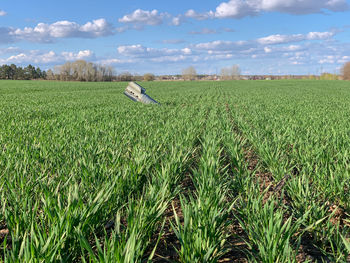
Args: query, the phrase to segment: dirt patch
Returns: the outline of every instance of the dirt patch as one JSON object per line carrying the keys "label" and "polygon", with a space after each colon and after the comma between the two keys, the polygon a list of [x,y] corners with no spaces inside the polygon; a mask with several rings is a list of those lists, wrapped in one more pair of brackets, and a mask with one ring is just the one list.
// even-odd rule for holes
{"label": "dirt patch", "polygon": [[2,243],[6,237],[9,237],[9,230],[7,229],[1,229],[0,232],[0,243]]}
{"label": "dirt patch", "polygon": [[174,222],[175,218],[173,208],[173,206],[180,221],[183,221],[183,214],[181,208],[180,200],[177,197],[168,207],[165,213],[165,218],[166,222],[163,230],[163,234],[156,249],[154,257],[152,262],[168,262],[179,261],[179,258],[176,249],[179,250],[181,246],[179,241],[171,227],[170,222]]}

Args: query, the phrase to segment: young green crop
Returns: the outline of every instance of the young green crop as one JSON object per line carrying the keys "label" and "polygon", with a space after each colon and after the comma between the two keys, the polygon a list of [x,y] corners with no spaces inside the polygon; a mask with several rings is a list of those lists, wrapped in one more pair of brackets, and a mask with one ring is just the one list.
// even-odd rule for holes
{"label": "young green crop", "polygon": [[[151,82],[143,83],[149,95],[161,102],[161,106],[148,106],[130,101],[122,94],[127,83],[92,83],[24,81],[0,81],[0,262],[142,262],[164,260],[187,262],[215,262],[232,259],[236,244],[230,242],[238,236],[232,229],[239,226],[243,233],[240,237],[245,243],[246,260],[265,262],[294,262],[306,253],[304,260],[321,260],[331,262],[345,262],[349,260],[350,168],[350,129],[350,92],[348,83],[340,81],[241,81],[215,82]],[[279,191],[266,200],[265,193],[271,191],[283,178],[288,178]],[[262,170],[271,174],[270,186],[263,185]],[[247,151],[255,152],[256,160],[247,160]],[[251,167],[250,162],[256,162],[255,167]]]}

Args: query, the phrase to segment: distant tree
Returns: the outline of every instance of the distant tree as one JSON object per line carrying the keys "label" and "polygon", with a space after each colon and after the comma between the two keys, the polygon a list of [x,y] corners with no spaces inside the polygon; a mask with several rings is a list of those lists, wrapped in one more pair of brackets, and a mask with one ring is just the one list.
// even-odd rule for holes
{"label": "distant tree", "polygon": [[309,76],[308,74],[308,79],[311,80],[315,80],[318,78],[314,75],[310,74]]}
{"label": "distant tree", "polygon": [[86,72],[86,81],[93,82],[93,81],[97,81],[97,66],[90,62],[91,63],[87,63]]}
{"label": "distant tree", "polygon": [[47,75],[46,78],[48,80],[55,80],[55,76],[52,70],[50,69],[49,69],[46,74]]}
{"label": "distant tree", "polygon": [[184,69],[183,68],[182,75],[184,80],[195,80],[197,75],[195,68],[192,66],[189,67]]}
{"label": "distant tree", "polygon": [[71,64],[70,62],[66,62],[66,63],[58,67],[60,80],[64,81],[68,81],[71,80],[72,73],[72,69]]}
{"label": "distant tree", "polygon": [[237,65],[233,65],[233,66],[221,69],[221,79],[226,80],[236,80],[240,78],[241,72],[240,67]]}
{"label": "distant tree", "polygon": [[23,68],[14,64],[10,64],[12,65],[4,65],[0,66],[0,79],[21,80],[27,80],[32,79],[45,78],[45,71],[43,71],[38,67],[36,68],[31,65],[27,65],[29,66]]}
{"label": "distant tree", "polygon": [[41,70],[38,66],[35,70],[34,79],[44,79],[44,74],[46,74],[46,72]]}
{"label": "distant tree", "polygon": [[113,81],[111,80],[115,79],[115,71],[113,67],[111,66],[107,66],[106,77],[106,81]]}
{"label": "distant tree", "polygon": [[84,60],[78,60],[73,62],[67,62],[64,64],[59,66],[55,66],[53,71],[47,72],[48,78],[52,79],[54,75],[56,80],[57,79],[66,81],[68,80],[81,81],[90,81],[88,82],[97,81],[112,81],[115,77],[114,68],[110,66],[106,66],[92,63]]}
{"label": "distant tree", "polygon": [[132,81],[133,79],[133,75],[131,73],[127,72],[125,72],[121,73],[118,77],[118,79],[121,81]]}
{"label": "distant tree", "polygon": [[155,79],[155,75],[151,73],[146,73],[145,75],[144,73],[143,79],[146,81],[154,81]]}
{"label": "distant tree", "polygon": [[10,67],[10,78],[8,78],[13,80],[17,79],[17,75],[16,74],[18,71],[18,69],[16,65],[15,64],[11,64]]}
{"label": "distant tree", "polygon": [[44,71],[42,71],[41,78],[46,80],[47,78],[47,73],[44,69]]}
{"label": "distant tree", "polygon": [[320,77],[320,80],[336,80],[338,79],[338,75],[337,74],[327,73],[322,73]]}
{"label": "distant tree", "polygon": [[350,80],[350,62],[346,62],[348,63],[345,63],[342,69],[342,73],[344,81],[345,80]]}
{"label": "distant tree", "polygon": [[38,73],[35,67],[30,64],[28,66],[24,68],[24,74],[27,80],[28,79],[38,79],[39,77]]}

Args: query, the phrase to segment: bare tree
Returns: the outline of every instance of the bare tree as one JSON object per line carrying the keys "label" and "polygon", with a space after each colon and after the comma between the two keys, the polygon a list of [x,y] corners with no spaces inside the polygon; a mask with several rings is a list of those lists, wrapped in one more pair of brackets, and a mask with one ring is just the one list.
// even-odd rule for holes
{"label": "bare tree", "polygon": [[183,68],[182,75],[185,81],[186,80],[195,80],[197,75],[195,68],[192,66],[189,67],[185,69],[184,70]]}
{"label": "bare tree", "polygon": [[344,81],[345,80],[350,80],[350,62],[346,62],[348,63],[345,63],[342,69],[342,73]]}
{"label": "bare tree", "polygon": [[53,71],[50,69],[49,69],[46,74],[46,79],[49,80],[55,80],[55,76]]}
{"label": "bare tree", "polygon": [[84,60],[77,60],[71,64],[72,68],[72,77],[74,80],[81,81],[86,81],[87,79],[86,70],[87,62]]}
{"label": "bare tree", "polygon": [[143,79],[146,81],[151,81],[155,80],[155,75],[151,73],[146,73],[145,75],[144,73]]}
{"label": "bare tree", "polygon": [[134,78],[132,74],[126,71],[126,72],[121,73],[118,77],[119,80],[122,81],[132,81]]}
{"label": "bare tree", "polygon": [[59,67],[59,72],[60,80],[67,81],[71,80],[71,64],[70,62],[66,62],[66,63],[60,66]]}
{"label": "bare tree", "polygon": [[110,66],[99,65],[89,62],[84,61],[86,60],[78,60],[74,62],[67,62],[60,66],[56,66],[54,69],[54,75],[59,76],[59,79],[64,81],[68,80],[85,81],[112,81],[114,76],[114,69]]}
{"label": "bare tree", "polygon": [[239,66],[237,65],[233,65],[233,66],[221,69],[221,79],[226,80],[236,80],[240,79],[240,77],[241,71]]}
{"label": "bare tree", "polygon": [[233,65],[231,68],[232,79],[235,79],[236,80],[240,79],[241,71],[241,70],[239,66],[240,65]]}

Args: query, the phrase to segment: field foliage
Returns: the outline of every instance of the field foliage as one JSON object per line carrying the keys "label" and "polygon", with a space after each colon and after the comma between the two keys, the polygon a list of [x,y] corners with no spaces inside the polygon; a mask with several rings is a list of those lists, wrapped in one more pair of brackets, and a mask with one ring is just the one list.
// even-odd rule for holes
{"label": "field foliage", "polygon": [[346,262],[350,260],[350,84],[342,81],[238,81],[216,82],[152,82],[142,83],[150,96],[161,102],[161,106],[137,104],[122,95],[127,83],[89,83],[34,81],[0,81],[0,262],[167,262],[246,262]]}

